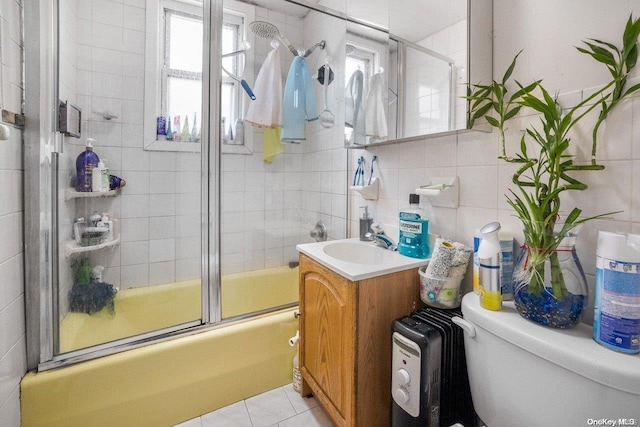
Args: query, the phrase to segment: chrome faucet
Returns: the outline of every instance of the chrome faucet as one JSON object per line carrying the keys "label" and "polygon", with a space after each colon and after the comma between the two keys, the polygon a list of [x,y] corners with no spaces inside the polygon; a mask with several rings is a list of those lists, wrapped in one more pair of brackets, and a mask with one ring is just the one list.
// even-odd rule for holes
{"label": "chrome faucet", "polygon": [[372,232],[367,233],[366,237],[373,241],[375,245],[393,251],[397,251],[397,245],[392,239],[387,236],[381,226],[379,222],[375,222],[371,224],[371,228]]}

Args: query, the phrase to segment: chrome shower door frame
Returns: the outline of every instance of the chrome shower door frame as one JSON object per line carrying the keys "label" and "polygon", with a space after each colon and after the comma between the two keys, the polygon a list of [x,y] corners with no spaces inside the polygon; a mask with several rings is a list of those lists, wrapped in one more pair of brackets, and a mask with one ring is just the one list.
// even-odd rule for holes
{"label": "chrome shower door frame", "polygon": [[220,321],[220,204],[219,200],[220,182],[220,125],[219,121],[221,73],[218,61],[211,63],[212,58],[219,58],[221,51],[221,33],[212,29],[220,28],[222,21],[222,0],[203,0],[203,83],[201,136],[201,263],[202,303],[200,320],[170,327],[67,353],[57,354],[57,307],[58,277],[57,194],[56,163],[61,137],[57,131],[59,38],[58,23],[59,0],[24,2],[24,27],[29,29],[24,38],[25,88],[25,108],[26,124],[24,133],[25,151],[24,201],[25,205],[24,230],[25,252],[25,308],[28,370],[44,370],[92,359],[173,338],[196,333],[213,326]]}

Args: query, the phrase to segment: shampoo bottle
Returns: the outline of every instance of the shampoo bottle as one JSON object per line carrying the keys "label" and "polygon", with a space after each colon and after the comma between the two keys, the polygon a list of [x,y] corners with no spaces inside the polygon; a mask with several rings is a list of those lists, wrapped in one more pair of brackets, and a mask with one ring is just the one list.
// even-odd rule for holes
{"label": "shampoo bottle", "polygon": [[97,166],[93,168],[91,175],[92,177],[92,182],[91,191],[96,192],[103,192],[108,190],[108,186],[106,189],[103,186],[103,176],[106,171],[106,167],[104,161],[100,160]]}
{"label": "shampoo bottle", "polygon": [[97,227],[99,227],[103,228],[107,230],[106,234],[105,241],[112,241],[114,237],[113,220],[112,222],[109,218],[108,213],[103,213],[100,221],[97,223]]}
{"label": "shampoo bottle", "polygon": [[94,168],[97,167],[100,160],[97,154],[93,152],[93,144],[95,140],[87,137],[86,149],[77,157],[76,164],[76,190],[80,192],[88,192],[92,191],[92,173]]}
{"label": "shampoo bottle", "polygon": [[410,206],[401,210],[399,214],[399,236],[398,251],[403,255],[415,258],[429,258],[431,254],[431,249],[429,245],[429,222],[424,216],[423,210],[419,208],[419,195],[415,194],[410,194],[409,202]]}
{"label": "shampoo bottle", "polygon": [[102,160],[102,168],[100,172],[101,180],[101,191],[105,192],[110,190],[110,177],[109,170],[105,163],[106,163],[106,160]]}
{"label": "shampoo bottle", "polygon": [[480,229],[481,242],[478,248],[479,274],[479,296],[480,304],[483,308],[491,310],[501,310],[502,306],[501,284],[501,273],[500,262],[501,248],[498,233],[501,227],[500,222],[491,222]]}

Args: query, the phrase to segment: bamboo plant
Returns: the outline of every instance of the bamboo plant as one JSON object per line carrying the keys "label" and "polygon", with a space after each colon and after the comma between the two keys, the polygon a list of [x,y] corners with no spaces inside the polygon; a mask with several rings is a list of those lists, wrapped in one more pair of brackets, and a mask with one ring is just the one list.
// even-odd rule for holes
{"label": "bamboo plant", "polygon": [[[566,191],[584,191],[588,186],[573,176],[574,171],[601,170],[605,168],[596,161],[598,130],[609,115],[622,100],[640,89],[640,83],[627,88],[627,78],[636,65],[638,57],[638,38],[640,34],[640,20],[630,16],[625,27],[621,49],[613,44],[595,39],[586,40],[583,47],[577,47],[579,52],[589,55],[597,62],[605,65],[612,77],[609,82],[573,107],[563,110],[555,97],[546,90],[539,79],[526,86],[511,78],[521,51],[517,54],[499,82],[494,80],[490,85],[474,85],[466,97],[471,103],[470,127],[477,120],[484,117],[489,124],[498,130],[501,146],[500,160],[520,165],[511,180],[517,186],[517,192],[510,189],[507,201],[522,221],[526,240],[529,247],[529,257],[526,270],[515,280],[529,284],[529,293],[539,294],[544,288],[544,262],[549,259],[551,266],[551,282],[554,296],[559,299],[567,296],[567,291],[559,264],[557,249],[563,237],[568,235],[575,227],[587,221],[616,213],[612,212],[589,217],[581,217],[582,210],[575,206],[564,219],[560,217],[561,207],[560,195]],[[592,155],[590,164],[579,165],[574,163],[574,157],[568,151],[572,142],[569,133],[584,117],[599,107],[598,116],[592,131]],[[511,156],[507,154],[505,133],[509,121],[524,108],[532,110],[540,116],[540,122],[525,129],[520,141],[520,151]],[[532,141],[537,148],[534,153],[527,151],[527,141]],[[512,93],[508,89],[515,86],[517,90]]]}

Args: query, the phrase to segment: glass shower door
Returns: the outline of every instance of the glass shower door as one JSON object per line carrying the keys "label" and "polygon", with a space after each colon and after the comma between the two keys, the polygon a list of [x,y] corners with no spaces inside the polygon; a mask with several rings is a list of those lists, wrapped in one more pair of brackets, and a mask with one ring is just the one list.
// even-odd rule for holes
{"label": "glass shower door", "polygon": [[[58,98],[69,110],[81,109],[80,131],[59,134],[60,148],[54,155],[55,179],[54,221],[57,225],[57,262],[54,267],[53,353],[54,357],[90,348],[106,348],[105,343],[127,343],[203,324],[203,236],[208,234],[205,212],[207,191],[203,191],[203,166],[208,150],[202,148],[206,135],[202,97],[205,87],[208,67],[204,66],[203,40],[209,24],[202,19],[209,2],[197,7],[191,2],[151,0],[133,5],[111,2],[82,2],[59,0],[59,53]],[[102,181],[98,175],[97,158],[108,170]]]}

